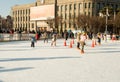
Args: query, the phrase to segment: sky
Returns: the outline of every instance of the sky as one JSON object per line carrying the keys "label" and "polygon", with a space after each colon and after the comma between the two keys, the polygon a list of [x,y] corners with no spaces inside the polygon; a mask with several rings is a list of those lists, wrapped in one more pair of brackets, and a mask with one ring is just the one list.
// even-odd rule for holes
{"label": "sky", "polygon": [[11,6],[12,8],[15,4],[16,5],[26,4],[33,3],[37,0],[0,0],[0,15],[5,18],[6,18],[7,15],[10,15],[11,10]]}

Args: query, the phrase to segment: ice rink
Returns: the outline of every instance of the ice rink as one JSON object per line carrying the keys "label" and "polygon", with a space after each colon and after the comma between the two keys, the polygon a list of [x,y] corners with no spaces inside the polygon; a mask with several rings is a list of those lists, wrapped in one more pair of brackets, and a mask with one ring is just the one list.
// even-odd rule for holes
{"label": "ice rink", "polygon": [[0,42],[0,82],[120,82],[120,41],[113,41],[115,42],[109,41],[105,42],[103,41],[101,45],[98,45],[94,47],[91,47],[92,40],[88,40],[86,43],[85,50],[85,54],[80,54],[80,51],[76,49],[76,41],[72,46],[72,48],[69,48],[70,40],[70,38],[67,42],[67,46],[64,46],[64,40],[62,39],[58,39],[57,42],[57,46],[55,47],[51,47],[50,44],[51,43],[50,39],[48,43],[44,43],[43,40],[37,41],[36,46],[35,48],[30,47],[30,41],[18,41],[4,42]]}

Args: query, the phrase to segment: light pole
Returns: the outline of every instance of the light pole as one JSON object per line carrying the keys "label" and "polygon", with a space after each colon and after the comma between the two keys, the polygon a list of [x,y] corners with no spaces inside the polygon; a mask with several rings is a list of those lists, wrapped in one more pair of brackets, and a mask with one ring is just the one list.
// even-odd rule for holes
{"label": "light pole", "polygon": [[105,32],[107,35],[108,31],[108,0],[106,0],[106,23]]}
{"label": "light pole", "polygon": [[106,25],[105,32],[107,35],[108,31],[108,6],[106,9]]}

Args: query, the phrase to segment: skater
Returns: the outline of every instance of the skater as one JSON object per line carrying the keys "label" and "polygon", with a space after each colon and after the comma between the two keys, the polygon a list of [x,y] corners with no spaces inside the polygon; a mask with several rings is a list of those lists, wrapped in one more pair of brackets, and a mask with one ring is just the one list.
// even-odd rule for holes
{"label": "skater", "polygon": [[101,44],[101,34],[99,32],[97,35],[97,40],[99,41],[97,41],[100,46]]}
{"label": "skater", "polygon": [[31,47],[35,47],[35,44],[36,40],[34,36],[32,36],[31,39]]}
{"label": "skater", "polygon": [[47,31],[45,31],[43,37],[44,35],[44,43],[47,42],[48,44],[48,35]]}
{"label": "skater", "polygon": [[80,38],[81,50],[81,54],[85,53],[84,52],[84,50],[85,42],[87,38],[86,39],[86,34],[84,33],[82,34],[81,34]]}
{"label": "skater", "polygon": [[68,38],[68,33],[65,29],[64,36],[64,37],[67,42]]}
{"label": "skater", "polygon": [[80,35],[82,34],[78,33],[77,34],[77,40],[76,38],[77,42],[77,49],[80,50]]}
{"label": "skater", "polygon": [[51,46],[56,46],[56,42],[57,36],[58,35],[54,34],[53,33],[52,38]]}

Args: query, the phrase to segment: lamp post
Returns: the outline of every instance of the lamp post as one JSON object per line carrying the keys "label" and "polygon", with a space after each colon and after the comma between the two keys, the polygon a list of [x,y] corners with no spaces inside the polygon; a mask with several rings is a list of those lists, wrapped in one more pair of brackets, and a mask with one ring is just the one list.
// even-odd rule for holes
{"label": "lamp post", "polygon": [[57,28],[58,30],[57,21],[57,0],[55,0],[55,4],[54,2],[55,6],[55,13],[54,11],[55,15],[55,21],[54,19],[55,25],[55,30]]}
{"label": "lamp post", "polygon": [[108,6],[106,9],[106,25],[105,32],[107,35],[108,31]]}
{"label": "lamp post", "polygon": [[106,0],[106,23],[105,32],[107,35],[108,31],[108,0]]}

